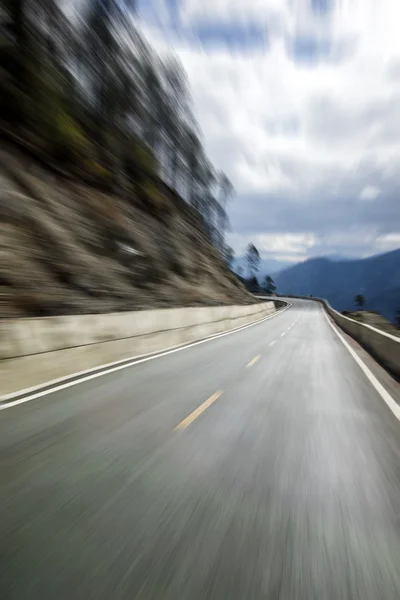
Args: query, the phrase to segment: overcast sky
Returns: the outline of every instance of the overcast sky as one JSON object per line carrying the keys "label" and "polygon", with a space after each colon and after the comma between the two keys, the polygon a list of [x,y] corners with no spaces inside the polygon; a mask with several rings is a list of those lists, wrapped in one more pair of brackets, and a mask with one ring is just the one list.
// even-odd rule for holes
{"label": "overcast sky", "polygon": [[319,255],[366,256],[400,247],[400,0],[139,0],[140,14],[147,37],[161,52],[167,45],[179,56],[187,72],[194,100],[196,115],[204,134],[205,145],[212,162],[227,173],[237,190],[237,196],[230,206],[232,229],[229,239],[237,254],[241,254],[250,240],[255,243],[263,257],[293,262]]}

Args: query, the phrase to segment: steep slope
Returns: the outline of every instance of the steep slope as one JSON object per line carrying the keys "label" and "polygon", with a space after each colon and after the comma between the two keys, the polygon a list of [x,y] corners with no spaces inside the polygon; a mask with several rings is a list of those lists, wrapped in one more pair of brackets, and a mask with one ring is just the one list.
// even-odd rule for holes
{"label": "steep slope", "polygon": [[400,308],[400,249],[394,251],[360,260],[342,261],[334,261],[324,258],[316,258],[294,266],[279,273],[274,277],[280,294],[314,295],[326,298],[338,311],[354,309],[353,297],[357,294],[363,294],[366,299],[366,309],[379,312],[389,319],[394,320],[396,310]]}
{"label": "steep slope", "polygon": [[0,317],[104,312],[174,306],[253,303],[253,299],[225,265],[204,234],[200,216],[170,190],[161,184],[140,188],[130,198],[119,198],[50,173],[36,164],[31,158],[8,148],[0,153]]}

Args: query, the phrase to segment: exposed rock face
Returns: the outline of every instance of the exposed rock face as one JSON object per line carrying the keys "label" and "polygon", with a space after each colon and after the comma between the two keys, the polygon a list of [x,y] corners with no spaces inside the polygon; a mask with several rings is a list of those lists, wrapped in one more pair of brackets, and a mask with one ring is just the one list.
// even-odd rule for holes
{"label": "exposed rock face", "polygon": [[39,168],[29,157],[3,149],[0,153],[0,317],[18,317],[38,315],[108,312],[156,307],[250,303],[255,302],[241,284],[230,272],[203,233],[197,213],[166,188],[158,189],[156,198],[148,196],[146,191],[139,188],[127,198],[119,198],[59,177]]}

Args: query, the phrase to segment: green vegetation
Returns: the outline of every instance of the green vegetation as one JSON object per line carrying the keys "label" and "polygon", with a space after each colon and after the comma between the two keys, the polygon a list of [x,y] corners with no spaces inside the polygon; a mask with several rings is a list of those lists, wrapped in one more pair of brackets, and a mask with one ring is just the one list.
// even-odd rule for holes
{"label": "green vegetation", "polygon": [[260,289],[259,283],[257,277],[253,275],[253,276],[246,280],[245,284],[247,289],[252,293],[259,293]]}
{"label": "green vegetation", "polygon": [[365,303],[365,297],[361,294],[357,294],[354,298],[354,302],[356,306],[360,308],[364,307]]}
{"label": "green vegetation", "polygon": [[273,294],[276,290],[276,287],[272,278],[270,275],[266,275],[263,282],[262,286],[265,293],[269,295]]}
{"label": "green vegetation", "polygon": [[226,175],[214,169],[204,152],[198,126],[194,117],[186,76],[181,66],[172,55],[159,57],[142,36],[135,23],[135,2],[131,0],[88,0],[74,4],[75,11],[68,10],[71,4],[60,0],[3,0],[0,16],[0,126],[3,135],[25,146],[53,166],[73,177],[95,184],[118,195],[141,197],[151,211],[165,213],[166,203],[158,189],[160,179],[175,190],[202,214],[205,232],[223,255],[225,250],[225,232],[228,226],[226,206],[234,191]]}

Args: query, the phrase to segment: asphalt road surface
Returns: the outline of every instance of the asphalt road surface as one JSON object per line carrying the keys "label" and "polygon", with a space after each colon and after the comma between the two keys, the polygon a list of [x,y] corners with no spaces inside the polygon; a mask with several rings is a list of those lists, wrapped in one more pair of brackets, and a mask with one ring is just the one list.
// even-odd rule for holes
{"label": "asphalt road surface", "polygon": [[276,599],[281,600],[400,600],[400,424],[330,326],[319,304],[295,300],[292,307],[275,317],[241,331],[112,373],[0,412],[1,443],[6,486],[2,516],[1,600],[140,600]]}

